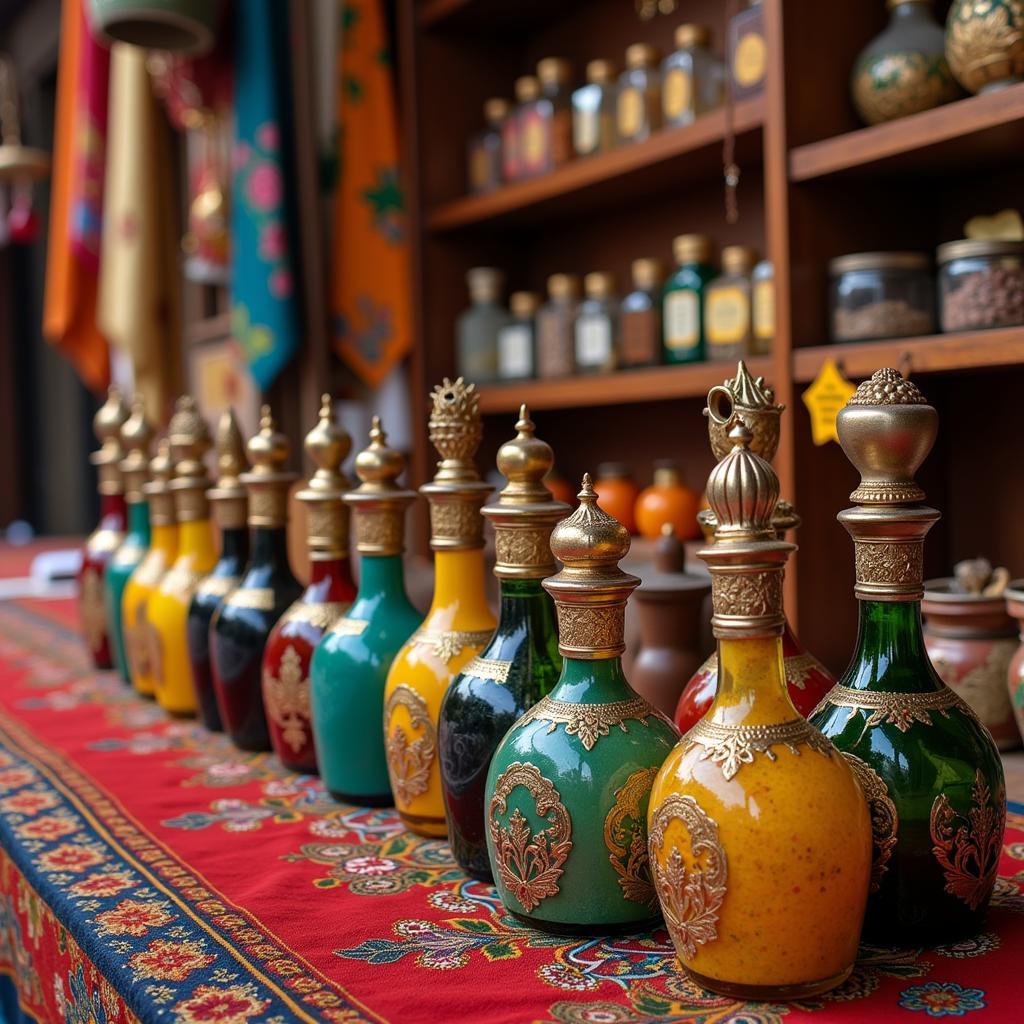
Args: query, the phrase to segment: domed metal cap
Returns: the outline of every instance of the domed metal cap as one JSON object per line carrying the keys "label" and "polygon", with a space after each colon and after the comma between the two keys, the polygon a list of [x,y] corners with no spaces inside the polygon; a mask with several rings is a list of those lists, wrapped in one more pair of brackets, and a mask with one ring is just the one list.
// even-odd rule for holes
{"label": "domed metal cap", "polygon": [[146,482],[149,472],[149,449],[153,434],[153,428],[146,418],[144,397],[137,392],[132,401],[130,415],[121,428],[121,441],[126,453],[119,465],[124,481],[126,499],[133,503],[143,500],[142,485]]}
{"label": "domed metal cap", "polygon": [[715,539],[758,540],[774,536],[772,517],[779,495],[779,481],[770,464],[749,449],[753,434],[739,418],[735,417],[728,436],[733,446],[731,452],[716,465],[709,476],[706,491],[708,501],[716,520]]}
{"label": "domed metal cap", "polygon": [[256,527],[280,528],[285,526],[287,521],[287,502],[290,485],[297,479],[297,474],[284,470],[290,451],[288,439],[284,434],[278,431],[269,404],[261,407],[260,430],[248,441],[247,450],[252,466],[251,470],[239,477],[249,492],[249,525]]}
{"label": "domed metal cap", "polygon": [[[290,451],[289,439],[278,430],[269,405],[262,405],[259,431],[247,443],[246,447],[252,468],[246,476],[256,478],[273,476],[284,471]],[[243,482],[249,482],[243,478]]]}
{"label": "domed metal cap", "polygon": [[221,529],[240,529],[246,525],[248,493],[240,478],[249,468],[244,442],[233,410],[229,409],[222,414],[217,427],[216,442],[218,474],[216,486],[207,493],[207,497],[213,504],[215,517]]}
{"label": "domed metal cap", "polygon": [[90,462],[98,468],[98,492],[103,495],[118,495],[123,493],[124,486],[120,466],[124,453],[120,435],[121,429],[128,417],[128,412],[119,390],[113,385],[108,390],[107,400],[97,411],[92,421],[95,434],[100,443],[100,448],[90,454]]}
{"label": "domed metal cap", "polygon": [[208,518],[209,512],[206,497],[209,481],[203,460],[212,445],[209,429],[192,396],[184,395],[177,400],[175,412],[169,424],[168,435],[175,472],[170,488],[174,495],[177,518],[179,522],[197,521]]}
{"label": "domed metal cap", "polygon": [[296,498],[305,504],[307,542],[311,559],[324,560],[348,557],[349,513],[342,501],[343,494],[351,488],[351,482],[339,468],[351,449],[351,438],[336,420],[331,395],[324,393],[322,397],[318,422],[306,436],[304,443],[305,450],[317,467],[304,488],[296,494]]}
{"label": "domed metal cap", "polygon": [[156,455],[150,460],[149,467],[150,480],[143,487],[143,492],[148,500],[150,508],[150,521],[152,526],[174,525],[176,521],[173,498],[169,486],[173,473],[173,463],[171,457],[169,440],[165,437],[158,441]]}
{"label": "domed metal cap", "polygon": [[401,453],[387,446],[387,435],[383,428],[380,416],[374,415],[369,433],[370,445],[357,455],[355,463],[356,474],[361,482],[356,494],[398,492],[397,479],[405,469],[405,460]]}

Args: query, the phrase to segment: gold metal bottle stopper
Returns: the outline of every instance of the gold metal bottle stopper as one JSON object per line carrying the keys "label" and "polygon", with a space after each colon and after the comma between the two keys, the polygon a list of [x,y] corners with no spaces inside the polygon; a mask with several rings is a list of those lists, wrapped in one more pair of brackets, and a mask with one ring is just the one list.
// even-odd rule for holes
{"label": "gold metal bottle stopper", "polygon": [[205,520],[209,517],[207,493],[210,483],[203,460],[212,445],[209,430],[205,420],[199,413],[195,400],[188,394],[178,398],[168,429],[171,459],[174,465],[174,477],[169,485],[175,504],[176,519],[180,523]]}
{"label": "gold metal bottle stopper", "polygon": [[352,483],[340,468],[351,449],[351,436],[335,419],[332,399],[329,394],[323,394],[318,423],[305,437],[304,448],[317,468],[295,497],[305,504],[307,544],[310,560],[331,560],[349,557],[349,510],[342,500],[344,493],[351,489]]}
{"label": "gold metal bottle stopper", "polygon": [[125,490],[120,464],[124,454],[121,441],[121,430],[129,414],[119,390],[114,385],[108,389],[108,399],[97,411],[93,419],[93,428],[101,447],[90,455],[90,462],[98,468],[98,492],[102,495],[120,495]]}
{"label": "gold metal bottle stopper", "polygon": [[374,416],[369,434],[370,445],[356,456],[355,472],[361,482],[358,488],[347,493],[343,500],[351,508],[354,518],[357,549],[362,555],[389,556],[402,554],[404,546],[404,525],[405,511],[416,498],[416,492],[400,488],[396,481],[405,469],[405,461],[401,453],[387,446],[387,438],[379,416]]}
{"label": "gold metal bottle stopper", "polygon": [[923,596],[923,546],[925,536],[941,514],[922,503],[926,495],[913,478],[933,446],[938,428],[938,415],[917,387],[894,369],[883,368],[861,384],[837,417],[837,429],[842,450],[861,475],[861,482],[849,498],[858,504],[839,513],[838,518],[855,542],[856,596],[864,600],[917,601]]}
{"label": "gold metal bottle stopper", "polygon": [[430,503],[431,547],[435,550],[464,550],[483,546],[483,521],[479,510],[493,488],[482,480],[473,460],[482,436],[482,426],[479,408],[479,398],[474,383],[467,384],[460,376],[454,383],[447,378],[431,392],[432,409],[428,424],[430,440],[441,457],[433,480],[419,489]]}
{"label": "gold metal bottle stopper", "polygon": [[261,410],[260,430],[248,441],[247,450],[252,469],[239,477],[249,493],[249,507],[248,524],[253,527],[282,528],[287,524],[288,495],[291,484],[298,479],[298,474],[283,469],[288,460],[290,449],[287,437],[278,431],[269,405],[262,405]]}
{"label": "gold metal bottle stopper", "polygon": [[207,497],[212,504],[214,517],[221,529],[240,529],[247,525],[248,493],[240,478],[249,468],[241,432],[233,410],[229,409],[221,415],[217,428],[216,445],[218,456],[218,476],[216,486],[207,492]]}
{"label": "gold metal bottle stopper", "polygon": [[149,503],[149,517],[152,526],[162,526],[175,525],[176,521],[173,495],[168,487],[173,474],[173,465],[170,454],[170,444],[167,438],[161,438],[157,445],[157,453],[149,463],[150,480],[144,484],[142,489]]}
{"label": "gold metal bottle stopper", "polygon": [[149,449],[153,434],[153,430],[145,415],[145,402],[142,394],[136,393],[131,404],[131,414],[120,430],[122,445],[126,452],[119,465],[123,479],[126,500],[131,503],[138,503],[144,500],[143,486],[149,477]]}
{"label": "gold metal bottle stopper", "polygon": [[482,508],[482,514],[493,523],[495,531],[496,561],[494,572],[497,577],[509,579],[537,579],[553,575],[556,569],[550,543],[551,534],[556,524],[571,512],[569,506],[554,499],[543,480],[553,465],[553,452],[549,445],[535,436],[535,424],[530,420],[527,406],[522,404],[516,426],[517,436],[501,446],[497,454],[497,468],[508,480],[496,503]]}
{"label": "gold metal bottle stopper", "polygon": [[629,531],[599,507],[589,474],[584,474],[579,498],[580,504],[574,513],[557,524],[551,535],[551,551],[563,564],[562,571],[542,582],[556,603],[559,629],[559,650],[565,656],[588,661],[619,657],[624,650],[624,612],[629,595],[640,583],[639,579],[621,570],[617,564],[630,550]]}

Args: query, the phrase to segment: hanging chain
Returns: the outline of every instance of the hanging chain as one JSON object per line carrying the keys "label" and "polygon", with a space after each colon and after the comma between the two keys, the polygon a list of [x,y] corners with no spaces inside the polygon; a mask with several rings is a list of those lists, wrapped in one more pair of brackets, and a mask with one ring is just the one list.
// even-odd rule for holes
{"label": "hanging chain", "polygon": [[[735,158],[735,142],[733,80],[732,70],[729,59],[727,38],[725,52],[727,84],[725,102],[725,125],[723,145],[723,161],[724,199],[726,222],[731,225],[737,223],[739,217],[738,192],[741,170]],[[727,34],[732,21],[739,9],[738,0],[727,0],[725,21]]]}

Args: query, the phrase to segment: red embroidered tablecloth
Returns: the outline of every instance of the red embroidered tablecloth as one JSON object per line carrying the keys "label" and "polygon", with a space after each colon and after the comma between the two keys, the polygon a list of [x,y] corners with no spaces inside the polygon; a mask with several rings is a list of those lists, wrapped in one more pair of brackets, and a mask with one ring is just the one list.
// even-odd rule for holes
{"label": "red embroidered tablecloth", "polygon": [[829,996],[796,1005],[743,1004],[713,996],[690,983],[677,967],[665,931],[617,939],[555,938],[524,928],[505,916],[492,887],[468,880],[454,867],[446,843],[413,838],[390,810],[369,810],[333,803],[316,778],[287,774],[271,756],[241,754],[194,722],[168,719],[158,707],[133,695],[113,674],[90,671],[77,636],[73,602],[0,602],[0,972],[0,1006],[38,1020],[119,1024],[137,1019],[185,1024],[281,1024],[286,1021],[643,1024],[667,1021],[759,1024],[912,1021],[915,1015],[985,1021],[1020,1021],[1024,934],[1024,808],[1011,808],[997,892],[985,932],[969,941],[934,949],[901,951],[865,948],[852,979]]}

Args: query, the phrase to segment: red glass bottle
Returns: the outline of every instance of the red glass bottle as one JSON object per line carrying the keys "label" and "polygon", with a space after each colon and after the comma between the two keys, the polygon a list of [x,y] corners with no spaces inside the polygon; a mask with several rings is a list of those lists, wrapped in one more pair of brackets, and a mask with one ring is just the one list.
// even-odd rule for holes
{"label": "red glass bottle", "polygon": [[111,556],[123,539],[127,512],[120,463],[124,455],[120,435],[121,427],[128,417],[128,411],[117,388],[110,387],[106,401],[93,418],[93,427],[101,446],[89,459],[97,468],[101,510],[97,527],[88,537],[83,547],[82,562],[78,577],[79,605],[83,635],[96,669],[113,668],[113,656],[106,612],[104,587],[106,566]]}
{"label": "red glass bottle", "polygon": [[356,595],[349,559],[349,511],[341,497],[352,485],[339,468],[351,449],[351,438],[334,419],[331,396],[324,394],[319,421],[305,439],[305,449],[318,468],[296,497],[306,506],[306,527],[310,564],[310,582],[301,597],[287,610],[269,635],[264,652],[262,676],[263,700],[272,747],[285,767],[298,772],[315,773],[318,769],[311,718],[309,678],[310,661],[319,640],[349,608]]}

